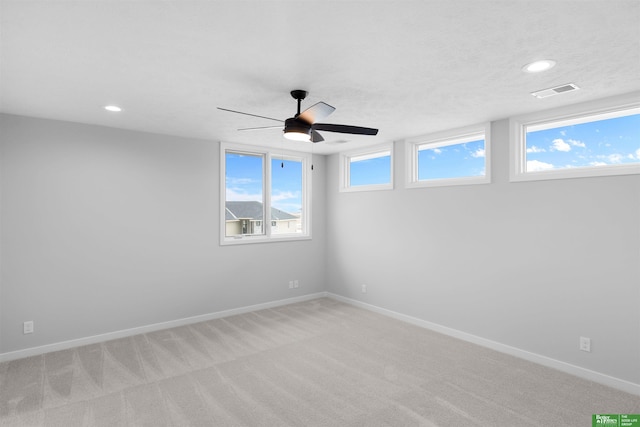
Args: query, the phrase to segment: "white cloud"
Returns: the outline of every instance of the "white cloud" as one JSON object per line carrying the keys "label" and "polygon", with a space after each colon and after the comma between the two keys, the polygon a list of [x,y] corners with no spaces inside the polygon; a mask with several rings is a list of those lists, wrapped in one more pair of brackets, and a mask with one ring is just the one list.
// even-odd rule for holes
{"label": "white cloud", "polygon": [[562,139],[559,138],[552,141],[552,145],[551,150],[556,151],[558,151],[567,152],[571,150],[571,146]]}
{"label": "white cloud", "polygon": [[471,156],[475,158],[481,158],[485,157],[485,149],[483,148],[478,148],[476,151],[471,153]]}
{"label": "white cloud", "polygon": [[532,161],[527,161],[526,170],[526,171],[530,172],[547,170],[555,168],[554,167],[554,165],[549,163],[542,162],[537,160],[530,160]]}
{"label": "white cloud", "polygon": [[576,140],[569,139],[568,142],[573,146],[575,146],[585,148],[586,146],[586,144],[584,142]]}
{"label": "white cloud", "polygon": [[[273,206],[286,212],[293,213],[300,212],[301,209],[300,196],[299,192],[285,191],[273,192],[271,199]],[[263,202],[261,193],[252,193],[240,188],[226,188],[226,201],[256,201]]]}
{"label": "white cloud", "polygon": [[620,154],[615,153],[615,154],[608,155],[607,158],[608,159],[610,163],[621,163],[623,156]]}
{"label": "white cloud", "polygon": [[566,132],[565,130],[561,130],[560,133],[562,136],[566,136]]}
{"label": "white cloud", "polygon": [[442,153],[442,149],[438,148],[434,148],[433,151],[434,153],[438,154]]}
{"label": "white cloud", "polygon": [[640,161],[640,149],[639,149],[635,151],[635,155],[636,159],[639,159]]}
{"label": "white cloud", "polygon": [[[617,153],[613,153],[615,154],[604,155],[600,155],[594,156],[598,159],[602,160],[607,164],[615,164],[622,163],[625,158],[625,156],[624,155]],[[628,158],[629,156],[633,156],[632,154],[626,156]]]}
{"label": "white cloud", "polygon": [[226,187],[226,200],[231,201],[258,201],[262,202],[262,193],[248,193],[241,189]]}
{"label": "white cloud", "polygon": [[226,179],[226,185],[229,186],[238,186],[250,184],[255,183],[259,182],[258,181],[251,178],[242,178],[227,176]]}
{"label": "white cloud", "polygon": [[590,166],[604,166],[608,164],[606,162],[594,161],[589,163]]}
{"label": "white cloud", "polygon": [[540,148],[536,146],[532,146],[526,149],[527,154],[528,153],[538,153],[545,152],[547,151],[543,148]]}
{"label": "white cloud", "polygon": [[295,213],[301,211],[301,196],[300,192],[296,191],[274,191],[271,198],[272,204],[276,208],[284,211],[290,213]]}
{"label": "white cloud", "polygon": [[299,199],[299,193],[295,192],[287,191],[283,191],[285,192],[276,192],[272,194],[271,199],[273,203],[278,202],[280,202],[286,200]]}

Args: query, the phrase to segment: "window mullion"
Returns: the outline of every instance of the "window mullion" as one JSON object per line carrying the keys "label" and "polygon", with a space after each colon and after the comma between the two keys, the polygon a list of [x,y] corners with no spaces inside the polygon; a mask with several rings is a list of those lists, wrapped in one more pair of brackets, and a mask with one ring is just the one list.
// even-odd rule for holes
{"label": "window mullion", "polygon": [[344,177],[343,186],[346,188],[350,187],[351,177],[351,157],[346,155],[345,160],[346,160],[344,166]]}
{"label": "window mullion", "polygon": [[308,188],[310,173],[305,173],[305,171],[310,170],[310,165],[305,158],[301,159],[302,177],[302,186],[303,190],[302,194],[301,213],[301,229],[303,234],[306,234],[308,232],[309,220],[308,222],[309,214],[309,206],[308,191],[304,191],[305,188]]}
{"label": "window mullion", "polygon": [[265,234],[267,237],[271,237],[271,203],[272,181],[272,158],[271,153],[265,153],[264,157],[264,162],[265,164],[263,169],[265,174],[263,181],[265,186],[264,193],[264,214]]}

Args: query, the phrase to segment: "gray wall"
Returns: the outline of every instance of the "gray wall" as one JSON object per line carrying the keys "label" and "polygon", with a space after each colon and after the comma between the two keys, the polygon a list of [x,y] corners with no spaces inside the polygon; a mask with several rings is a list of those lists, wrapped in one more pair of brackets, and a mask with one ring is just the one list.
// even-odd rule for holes
{"label": "gray wall", "polygon": [[[493,184],[404,190],[404,145],[396,144],[395,191],[338,193],[338,156],[316,156],[313,184],[313,240],[224,247],[219,246],[219,146],[215,142],[141,133],[94,126],[0,114],[0,232],[0,354],[8,352],[328,290],[341,295],[635,383],[640,383],[640,224],[640,175],[508,183],[508,120],[492,123]],[[592,353],[578,351],[578,336],[592,337]],[[35,320],[36,334],[22,335],[22,321]],[[290,279],[300,279],[301,289],[289,290],[287,284]],[[361,284],[368,284],[367,294],[360,293]]]}
{"label": "gray wall", "polygon": [[[325,290],[324,156],[316,156],[313,180],[313,240],[223,247],[219,246],[219,143],[94,126],[0,114],[1,231],[0,354],[28,348],[309,294]],[[22,322],[35,320],[35,334],[22,335]],[[300,289],[288,290],[288,280],[300,279]]]}
{"label": "gray wall", "polygon": [[[327,168],[327,285],[330,292],[520,349],[635,383],[640,381],[640,175],[509,183],[508,119],[492,123],[492,184],[414,189],[404,189],[404,143],[395,143],[395,191],[338,193],[338,154],[329,158]],[[582,352],[577,348],[580,335],[592,338],[592,353]],[[361,293],[361,284],[367,284],[367,294]]]}

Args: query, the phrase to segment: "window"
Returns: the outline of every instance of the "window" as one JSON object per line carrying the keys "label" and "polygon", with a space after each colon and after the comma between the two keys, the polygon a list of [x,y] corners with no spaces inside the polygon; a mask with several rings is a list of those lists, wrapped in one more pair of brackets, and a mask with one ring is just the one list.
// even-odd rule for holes
{"label": "window", "polygon": [[311,156],[309,154],[279,151],[275,153],[266,148],[221,143],[221,244],[227,244],[304,239],[310,237]]}
{"label": "window", "polygon": [[340,161],[341,165],[340,170],[340,191],[361,191],[391,189],[393,188],[393,144],[385,144],[370,148],[340,154]]}
{"label": "window", "polygon": [[489,124],[482,125],[474,126],[411,139],[407,141],[406,150],[407,188],[423,187],[490,183],[490,169]]}
{"label": "window", "polygon": [[609,175],[636,174],[640,172],[640,103],[632,103],[610,106],[600,102],[587,104],[587,107],[573,107],[514,118],[511,123],[513,146],[511,181],[570,178]]}

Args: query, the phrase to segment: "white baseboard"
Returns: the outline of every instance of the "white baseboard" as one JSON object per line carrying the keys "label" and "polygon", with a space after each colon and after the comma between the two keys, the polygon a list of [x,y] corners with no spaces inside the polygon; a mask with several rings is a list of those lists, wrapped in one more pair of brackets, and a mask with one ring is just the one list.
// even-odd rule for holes
{"label": "white baseboard", "polygon": [[574,365],[514,347],[431,322],[386,309],[332,293],[327,293],[327,297],[362,308],[412,324],[488,348],[567,373],[578,377],[614,388],[625,392],[640,396],[640,385],[624,380]]}
{"label": "white baseboard", "polygon": [[4,362],[47,353],[131,336],[235,315],[319,298],[327,297],[431,330],[545,366],[588,380],[640,396],[640,385],[604,374],[497,342],[441,325],[369,304],[329,292],[320,292],[312,294],[216,312],[123,330],[35,347],[0,354],[0,362]]}
{"label": "white baseboard", "polygon": [[0,362],[9,361],[43,354],[55,351],[64,350],[75,347],[93,344],[140,334],[216,319],[280,306],[319,298],[328,296],[326,292],[320,292],[311,294],[253,305],[211,313],[159,323],[87,337],[76,339],[35,347],[4,353],[0,353]]}

